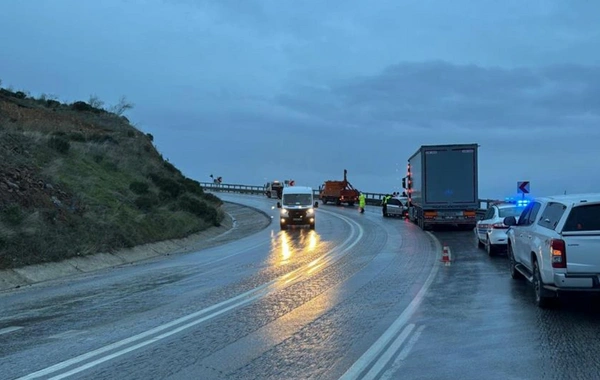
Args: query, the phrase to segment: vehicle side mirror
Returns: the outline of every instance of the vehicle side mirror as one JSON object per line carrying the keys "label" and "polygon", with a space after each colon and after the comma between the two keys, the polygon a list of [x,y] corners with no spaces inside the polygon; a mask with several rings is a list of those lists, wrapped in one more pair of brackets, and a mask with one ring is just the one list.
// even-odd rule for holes
{"label": "vehicle side mirror", "polygon": [[314,208],[318,208],[319,207],[319,203],[315,201],[314,204]]}
{"label": "vehicle side mirror", "polygon": [[507,226],[513,226],[517,224],[516,218],[514,216],[511,216],[504,218],[503,223]]}
{"label": "vehicle side mirror", "polygon": [[277,208],[282,208],[282,206],[281,202],[277,202]]}

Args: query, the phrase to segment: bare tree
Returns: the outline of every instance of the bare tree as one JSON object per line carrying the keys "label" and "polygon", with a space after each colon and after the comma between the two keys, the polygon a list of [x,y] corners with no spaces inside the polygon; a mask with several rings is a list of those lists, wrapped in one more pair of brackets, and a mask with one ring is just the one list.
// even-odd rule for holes
{"label": "bare tree", "polygon": [[110,111],[114,113],[119,116],[123,115],[124,112],[134,107],[134,104],[128,101],[125,96],[122,96],[117,104],[111,107]]}
{"label": "bare tree", "polygon": [[104,103],[104,101],[100,100],[100,99],[97,95],[93,94],[94,95],[90,95],[88,102],[89,105],[95,108],[99,109],[103,109]]}

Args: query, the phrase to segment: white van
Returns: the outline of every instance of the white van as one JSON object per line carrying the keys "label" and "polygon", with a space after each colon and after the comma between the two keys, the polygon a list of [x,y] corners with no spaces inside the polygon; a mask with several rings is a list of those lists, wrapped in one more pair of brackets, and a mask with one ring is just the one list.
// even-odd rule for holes
{"label": "white van", "polygon": [[314,201],[312,188],[303,186],[290,186],[283,189],[281,202],[277,202],[277,206],[280,210],[280,226],[282,230],[287,229],[289,225],[308,225],[311,229],[315,229],[315,217],[316,217],[314,208],[318,208],[318,202]]}

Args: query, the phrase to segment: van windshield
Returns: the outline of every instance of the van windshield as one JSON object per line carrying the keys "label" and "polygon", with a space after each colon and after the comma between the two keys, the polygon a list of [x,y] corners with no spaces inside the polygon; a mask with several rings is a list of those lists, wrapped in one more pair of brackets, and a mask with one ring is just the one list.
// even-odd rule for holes
{"label": "van windshield", "polygon": [[283,204],[286,205],[295,205],[308,206],[312,204],[312,195],[310,194],[286,194],[284,195],[283,196]]}

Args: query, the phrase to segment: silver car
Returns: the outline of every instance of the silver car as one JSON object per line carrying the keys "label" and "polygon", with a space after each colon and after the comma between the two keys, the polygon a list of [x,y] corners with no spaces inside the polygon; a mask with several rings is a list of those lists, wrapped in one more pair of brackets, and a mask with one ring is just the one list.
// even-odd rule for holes
{"label": "silver car", "polygon": [[387,205],[387,213],[385,216],[406,217],[408,214],[408,197],[393,197],[388,200]]}

